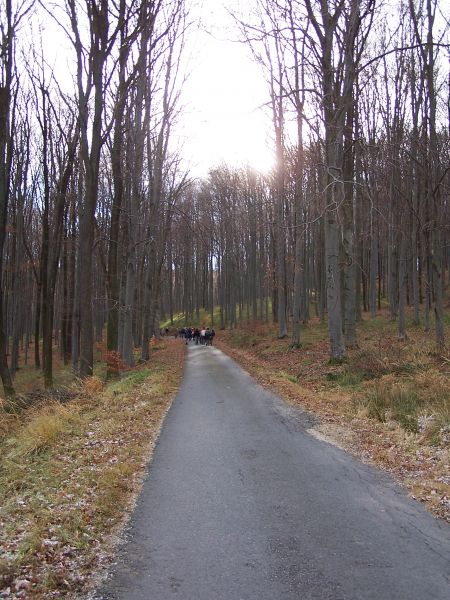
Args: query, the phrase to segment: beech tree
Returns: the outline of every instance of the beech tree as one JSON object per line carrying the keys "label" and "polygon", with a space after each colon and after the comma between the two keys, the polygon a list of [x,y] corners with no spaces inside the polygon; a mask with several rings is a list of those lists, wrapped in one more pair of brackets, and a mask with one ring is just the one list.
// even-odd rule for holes
{"label": "beech tree", "polygon": [[[347,159],[344,166],[344,153],[345,135],[347,131],[347,142],[353,131],[355,85],[358,65],[369,30],[363,30],[366,21],[370,24],[375,3],[371,0],[361,3],[355,0],[348,2],[341,0],[334,2],[321,1],[319,8],[309,0],[304,0],[308,15],[318,40],[317,57],[320,61],[320,76],[323,98],[323,121],[325,133],[326,191],[325,238],[327,260],[327,300],[331,353],[331,358],[340,359],[345,356],[345,345],[343,335],[339,259],[340,255],[340,237],[339,210],[343,211],[343,245],[347,267],[344,277],[347,303],[343,306],[347,334],[351,343],[355,342],[354,325],[356,316],[354,307],[355,285],[354,275],[353,236],[354,227],[351,195],[345,195],[345,176],[351,176],[352,168],[351,159]],[[362,33],[362,39],[358,42],[358,36]]]}
{"label": "beech tree", "polygon": [[0,370],[4,391],[7,396],[15,395],[7,361],[6,354],[7,341],[5,332],[3,292],[3,260],[10,195],[11,174],[14,146],[14,121],[15,107],[18,91],[18,80],[16,72],[15,53],[16,38],[22,21],[32,8],[32,2],[23,2],[17,8],[12,4],[12,0],[7,0],[0,6],[0,33],[1,37],[0,56],[0,208]]}
{"label": "beech tree", "polygon": [[[437,0],[427,0],[416,7],[413,0],[409,0],[410,13],[414,31],[414,35],[420,51],[419,55],[421,62],[425,92],[425,101],[427,105],[426,121],[424,130],[427,150],[426,159],[425,181],[426,191],[426,210],[428,223],[426,240],[429,257],[429,285],[433,286],[436,343],[438,349],[442,350],[445,344],[444,333],[443,304],[442,255],[443,240],[442,233],[443,214],[442,207],[442,183],[449,167],[442,168],[438,159],[439,147],[437,128],[436,63],[440,45],[435,45],[434,27],[438,8]],[[419,15],[423,15],[421,24]],[[425,31],[421,33],[422,26]]]}

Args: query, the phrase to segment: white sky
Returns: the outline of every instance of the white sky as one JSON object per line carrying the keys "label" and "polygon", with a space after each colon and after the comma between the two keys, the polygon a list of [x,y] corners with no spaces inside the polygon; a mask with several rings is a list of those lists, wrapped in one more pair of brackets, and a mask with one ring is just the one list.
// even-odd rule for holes
{"label": "white sky", "polygon": [[237,32],[221,0],[203,0],[201,14],[204,27],[195,32],[191,30],[190,35],[195,35],[194,48],[190,64],[190,76],[185,85],[182,97],[185,108],[180,119],[180,136],[183,146],[183,154],[189,161],[194,175],[205,175],[209,168],[223,162],[230,164],[248,164],[262,170],[268,169],[273,163],[273,154],[270,148],[270,121],[265,110],[260,108],[269,98],[264,78],[258,66],[252,61],[248,48],[232,39],[237,39]]}
{"label": "white sky", "polygon": [[[235,41],[238,35],[232,19],[225,7],[240,6],[248,7],[245,0],[190,0],[193,4],[190,15],[192,21],[201,21],[201,27],[196,22],[188,29],[186,44],[189,77],[184,85],[181,98],[182,109],[174,134],[173,145],[181,147],[181,153],[194,177],[207,175],[209,169],[223,162],[231,165],[248,164],[256,169],[267,170],[274,164],[270,141],[271,129],[267,111],[260,108],[268,99],[266,84],[260,68],[252,60],[249,49],[243,44]],[[33,23],[34,35],[40,27],[43,33],[47,59],[56,69],[56,76],[64,88],[72,85],[70,74],[73,70],[73,51],[69,42],[54,21],[47,14],[42,21]]]}

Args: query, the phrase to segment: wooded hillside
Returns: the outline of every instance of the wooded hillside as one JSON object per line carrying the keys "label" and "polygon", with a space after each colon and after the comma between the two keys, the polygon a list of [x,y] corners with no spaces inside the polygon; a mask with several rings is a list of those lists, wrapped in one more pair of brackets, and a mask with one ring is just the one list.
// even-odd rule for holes
{"label": "wooded hillside", "polygon": [[[132,366],[137,358],[148,360],[150,338],[159,335],[160,323],[181,310],[188,325],[204,308],[213,316],[215,305],[220,307],[218,327],[236,327],[241,321],[274,320],[281,339],[291,331],[294,346],[302,343],[301,324],[314,315],[328,322],[331,359],[343,360],[347,348],[357,344],[355,323],[365,314],[373,318],[382,307],[389,306],[389,319],[398,321],[398,337],[406,338],[406,306],[412,306],[414,322],[434,336],[438,351],[444,350],[445,290],[450,278],[449,78],[445,58],[449,50],[448,8],[438,0],[407,0],[389,7],[372,0],[255,0],[246,14],[235,14],[236,34],[249,49],[267,82],[267,109],[272,116],[275,165],[271,173],[258,173],[248,167],[215,166],[203,180],[191,178],[171,140],[175,124],[184,118],[182,96],[185,54],[193,18],[186,0],[61,1],[50,3],[6,0],[1,6],[0,161],[0,371],[6,396],[14,395],[14,376],[21,364],[31,361],[44,372],[45,386],[53,386],[53,351],[55,344],[63,360],[82,378],[93,374],[94,344],[106,336],[108,375],[116,373],[121,364]],[[71,49],[72,86],[48,63],[47,47],[31,24],[50,18]]]}

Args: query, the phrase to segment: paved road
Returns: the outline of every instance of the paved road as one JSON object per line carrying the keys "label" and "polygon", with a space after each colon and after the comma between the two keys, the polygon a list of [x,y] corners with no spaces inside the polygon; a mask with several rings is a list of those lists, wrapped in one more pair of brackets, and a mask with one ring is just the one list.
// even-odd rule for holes
{"label": "paved road", "polygon": [[182,387],[165,421],[152,465],[130,527],[128,542],[121,548],[113,575],[100,592],[98,598],[128,600],[362,600],[450,600],[450,527],[434,519],[419,504],[409,500],[387,475],[365,465],[336,448],[309,435],[310,417],[291,408],[256,384],[244,371],[216,348],[190,346]]}

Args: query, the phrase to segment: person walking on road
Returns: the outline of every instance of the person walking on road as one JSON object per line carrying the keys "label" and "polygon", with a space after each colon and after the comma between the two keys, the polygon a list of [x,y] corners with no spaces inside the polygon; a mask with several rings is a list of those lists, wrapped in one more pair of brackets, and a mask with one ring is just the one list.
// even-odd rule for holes
{"label": "person walking on road", "polygon": [[193,333],[193,340],[194,340],[196,345],[198,345],[200,338],[200,332],[199,328],[195,327]]}

